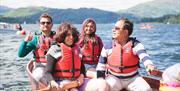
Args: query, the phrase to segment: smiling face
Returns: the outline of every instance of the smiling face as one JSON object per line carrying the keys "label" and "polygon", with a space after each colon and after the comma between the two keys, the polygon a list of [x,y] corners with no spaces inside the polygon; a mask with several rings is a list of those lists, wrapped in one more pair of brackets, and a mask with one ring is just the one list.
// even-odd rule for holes
{"label": "smiling face", "polygon": [[68,31],[66,36],[64,42],[67,46],[72,46],[74,42],[74,38],[72,32],[70,31]]}
{"label": "smiling face", "polygon": [[63,43],[70,47],[72,47],[77,41],[78,43],[78,36],[79,32],[77,31],[76,27],[75,27],[71,24],[67,22],[62,22],[59,27],[57,31],[56,32],[55,37],[54,35],[54,40],[59,43]]}
{"label": "smiling face", "polygon": [[88,22],[90,23],[87,23],[84,29],[84,31],[86,35],[90,35],[95,32],[95,26],[93,22]]}
{"label": "smiling face", "polygon": [[122,40],[127,37],[128,37],[128,30],[126,29],[124,29],[124,20],[120,20],[118,21],[117,21],[115,25],[112,29],[112,38],[120,40]]}
{"label": "smiling face", "polygon": [[46,18],[42,17],[39,22],[39,24],[40,30],[44,33],[48,33],[46,34],[50,33],[51,29],[53,25],[51,20],[48,18]]}

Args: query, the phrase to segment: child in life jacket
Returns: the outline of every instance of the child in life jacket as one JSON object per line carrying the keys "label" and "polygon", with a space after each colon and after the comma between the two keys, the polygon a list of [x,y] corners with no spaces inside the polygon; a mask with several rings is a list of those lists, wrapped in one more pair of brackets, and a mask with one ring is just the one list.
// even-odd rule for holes
{"label": "child in life jacket", "polygon": [[[64,23],[61,23],[56,33],[55,37],[54,37],[56,42],[49,50],[47,54],[47,58],[46,75],[47,79],[52,89],[60,90],[61,89],[68,89],[71,91],[77,91],[77,87],[81,86],[83,83],[84,75],[82,70],[81,69],[83,65],[82,66],[80,55],[80,51],[79,47],[76,43],[78,40],[78,32],[75,27],[71,24],[66,22],[62,22]],[[72,82],[72,81],[76,80],[77,82],[78,83],[72,86],[74,87],[66,88],[60,88],[63,87],[63,84]]]}
{"label": "child in life jacket", "polygon": [[[93,83],[90,83],[93,82],[91,79],[84,79],[84,66],[81,60],[82,55],[80,53],[80,49],[77,43],[78,39],[78,32],[75,27],[71,24],[67,22],[62,22],[64,23],[61,23],[56,33],[55,38],[56,42],[49,50],[47,54],[47,61],[46,72],[45,72],[48,82],[53,90],[58,91],[64,89],[62,90],[75,91],[107,91],[109,90],[104,90],[106,86],[105,82],[98,80],[96,81],[100,84],[103,84],[104,86],[96,88],[95,87],[91,87]],[[73,85],[65,86],[65,85],[67,84],[71,84]],[[89,83],[90,80],[91,82]],[[75,84],[73,83],[76,82]]]}
{"label": "child in life jacket", "polygon": [[96,34],[95,35],[96,31],[96,25],[95,21],[91,18],[87,18],[83,23],[82,26],[80,38],[79,44],[81,48],[82,54],[82,62],[84,63],[86,72],[86,77],[92,78],[96,78],[96,69],[95,71],[98,62],[99,60],[100,55],[103,45],[103,43],[100,37]]}

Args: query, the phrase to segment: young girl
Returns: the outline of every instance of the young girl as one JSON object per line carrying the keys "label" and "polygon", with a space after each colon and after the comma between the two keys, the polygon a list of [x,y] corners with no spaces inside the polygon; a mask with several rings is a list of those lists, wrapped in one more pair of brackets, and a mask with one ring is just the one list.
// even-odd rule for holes
{"label": "young girl", "polygon": [[78,40],[78,33],[75,27],[69,23],[63,22],[65,23],[60,24],[59,28],[55,36],[55,39],[57,43],[50,48],[47,54],[47,60],[46,73],[47,79],[51,86],[51,88],[58,90],[61,89],[58,87],[63,87],[63,84],[72,82],[72,81],[76,80],[77,82],[78,83],[71,87],[73,88],[68,88],[70,91],[73,90],[77,91],[76,87],[77,87],[83,84],[83,82],[84,76],[82,71],[81,70],[82,65],[81,62],[79,54],[79,48],[77,44],[76,43]]}
{"label": "young girl", "polygon": [[94,34],[96,33],[96,24],[94,20],[90,18],[87,19],[83,22],[82,27],[80,38],[79,45],[80,45],[83,56],[82,57],[82,62],[84,63],[86,71],[86,76],[90,78],[96,78],[96,69],[95,71],[99,58],[102,48],[103,44],[101,39],[98,35]]}

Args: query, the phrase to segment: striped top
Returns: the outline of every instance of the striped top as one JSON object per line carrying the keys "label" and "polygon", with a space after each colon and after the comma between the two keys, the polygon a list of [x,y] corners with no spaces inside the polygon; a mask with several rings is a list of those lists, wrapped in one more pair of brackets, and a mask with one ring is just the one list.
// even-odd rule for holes
{"label": "striped top", "polygon": [[[137,40],[136,39],[132,41],[134,41],[134,46],[132,50],[133,50],[133,54],[138,56],[140,60],[139,61],[139,62],[144,64],[145,68],[148,64],[153,64],[151,60],[149,55],[147,53],[145,48],[142,43],[141,43]],[[104,71],[106,70],[105,65],[106,67],[107,60],[106,60],[108,55],[112,53],[112,43],[109,43],[109,45],[103,47],[99,61],[98,65],[96,69],[100,71]],[[125,74],[121,74],[117,73],[113,75],[121,76],[125,76],[132,75],[132,74],[138,72],[136,71],[138,70],[134,71],[130,73]]]}

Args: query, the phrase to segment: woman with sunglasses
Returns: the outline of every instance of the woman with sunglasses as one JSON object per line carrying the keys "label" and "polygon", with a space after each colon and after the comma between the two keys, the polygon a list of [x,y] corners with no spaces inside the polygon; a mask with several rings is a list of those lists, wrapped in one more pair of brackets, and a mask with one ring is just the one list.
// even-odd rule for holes
{"label": "woman with sunglasses", "polygon": [[[55,33],[56,32],[51,31],[53,25],[52,21],[53,22],[52,18],[49,14],[45,13],[44,13],[40,16],[39,21],[39,25],[40,31],[39,33],[35,33],[34,35],[30,33],[27,34],[25,38],[22,42],[19,48],[18,52],[18,56],[20,57],[24,57],[32,51],[34,55],[32,60],[34,63],[34,67],[32,73],[33,76],[35,80],[35,83],[39,83],[37,82],[42,81],[46,84],[46,80],[45,82],[43,75],[44,77],[44,72],[46,64],[46,60],[45,56],[53,41],[53,37]],[[33,87],[33,88],[38,89],[37,87]]]}

